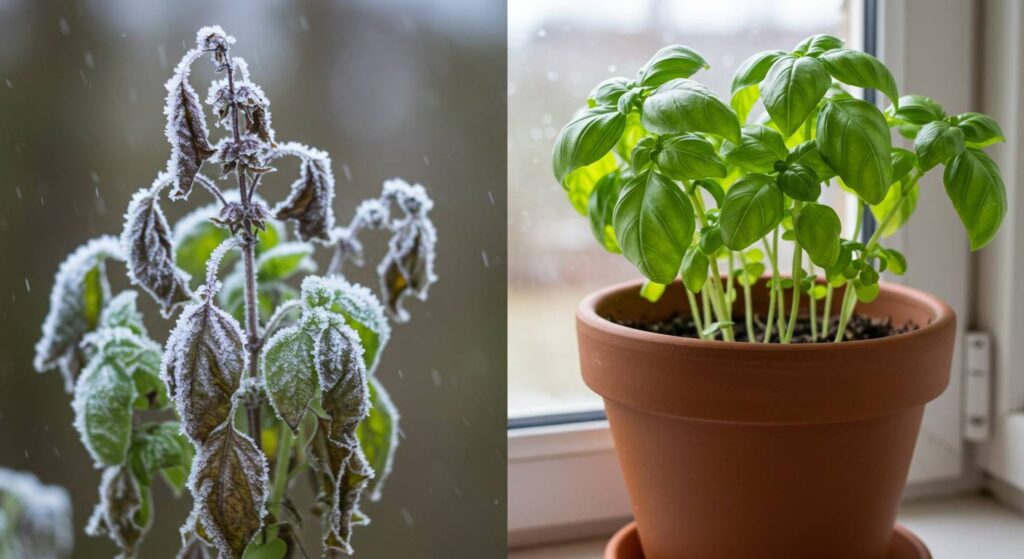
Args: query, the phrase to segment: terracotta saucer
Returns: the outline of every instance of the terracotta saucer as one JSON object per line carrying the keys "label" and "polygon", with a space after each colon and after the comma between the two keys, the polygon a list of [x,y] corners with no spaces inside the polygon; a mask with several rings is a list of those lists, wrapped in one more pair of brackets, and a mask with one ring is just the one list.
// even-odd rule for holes
{"label": "terracotta saucer", "polygon": [[[640,544],[635,522],[630,522],[616,533],[607,544],[604,555],[604,559],[644,559],[644,554]],[[887,559],[932,559],[932,555],[921,541],[912,532],[897,524]]]}

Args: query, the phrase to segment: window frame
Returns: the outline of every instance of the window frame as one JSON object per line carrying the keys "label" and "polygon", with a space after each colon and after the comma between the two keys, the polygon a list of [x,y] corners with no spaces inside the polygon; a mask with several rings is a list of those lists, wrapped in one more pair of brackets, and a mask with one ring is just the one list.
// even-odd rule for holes
{"label": "window frame", "polygon": [[[610,534],[633,515],[625,492],[604,410],[508,419],[508,546],[515,547]],[[973,109],[972,64],[965,65],[962,76],[947,68],[940,72],[941,82],[934,75],[920,75],[918,68],[933,68],[946,52],[966,48],[973,63],[976,28],[958,23],[976,18],[976,1],[938,0],[942,7],[936,9],[934,0],[851,0],[853,47],[877,54],[891,68],[901,92],[926,91],[957,112]],[[887,244],[905,252],[935,253],[936,246],[942,247],[943,257],[914,259],[907,278],[886,278],[914,285],[944,298],[962,318],[971,316],[971,257],[963,230],[946,200],[940,177],[932,174],[922,186],[931,193],[923,196],[913,220]],[[979,470],[961,436],[962,409],[961,350],[956,347],[950,386],[944,395],[928,406],[905,497],[910,498],[950,494],[981,486]],[[958,345],[967,329],[963,321],[958,324]],[[927,49],[910,42],[927,37]],[[945,17],[920,17],[946,10]],[[1019,462],[1024,488],[1024,454]],[[1015,262],[1024,269],[1024,256]]]}

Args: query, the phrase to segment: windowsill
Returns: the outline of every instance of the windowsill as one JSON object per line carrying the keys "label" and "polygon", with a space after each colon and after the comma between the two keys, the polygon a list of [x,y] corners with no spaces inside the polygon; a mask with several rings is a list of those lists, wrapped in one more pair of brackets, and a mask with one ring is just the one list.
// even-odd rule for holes
{"label": "windowsill", "polygon": [[[919,536],[928,546],[935,558],[980,557],[987,559],[1018,559],[1024,546],[1024,516],[990,498],[978,496],[961,497],[919,501],[903,505],[898,520]],[[509,559],[601,559],[606,538],[592,540],[522,549],[509,553]]]}

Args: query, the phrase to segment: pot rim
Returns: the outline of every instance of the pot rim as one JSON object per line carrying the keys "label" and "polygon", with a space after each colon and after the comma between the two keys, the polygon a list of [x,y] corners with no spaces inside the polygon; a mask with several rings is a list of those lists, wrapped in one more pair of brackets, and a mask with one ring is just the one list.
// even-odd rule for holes
{"label": "pot rim", "polygon": [[576,314],[579,320],[591,327],[608,335],[630,338],[642,342],[660,344],[683,348],[719,349],[725,351],[783,353],[788,352],[829,354],[853,347],[878,346],[907,343],[914,339],[930,335],[955,321],[955,314],[951,307],[938,297],[917,289],[886,281],[880,282],[880,296],[902,297],[918,302],[931,311],[933,318],[928,324],[921,325],[915,330],[882,338],[844,341],[839,343],[826,342],[786,344],[773,343],[729,342],[721,340],[708,340],[644,331],[615,323],[598,314],[597,307],[612,296],[632,291],[638,294],[644,280],[630,280],[602,288],[589,294],[579,303]]}

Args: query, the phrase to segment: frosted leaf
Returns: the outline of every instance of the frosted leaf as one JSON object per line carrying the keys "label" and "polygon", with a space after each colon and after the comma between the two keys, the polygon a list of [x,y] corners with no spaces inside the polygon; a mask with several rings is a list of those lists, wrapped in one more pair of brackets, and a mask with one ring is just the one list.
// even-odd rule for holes
{"label": "frosted leaf", "polygon": [[314,341],[307,332],[296,325],[281,330],[274,334],[266,344],[261,355],[261,372],[268,397],[273,408],[277,414],[293,431],[297,429],[310,402],[317,392],[316,370],[313,361]]}
{"label": "frosted leaf", "polygon": [[228,423],[215,430],[200,447],[194,461],[188,484],[194,499],[192,519],[199,534],[218,551],[218,559],[240,559],[246,546],[261,527],[268,490],[268,470],[266,458],[249,437],[237,431]]}
{"label": "frosted leaf", "polygon": [[330,427],[326,420],[319,419],[316,432],[310,442],[309,451],[310,462],[316,472],[319,491],[317,498],[320,508],[324,546],[330,549],[336,549],[348,554],[354,553],[351,542],[353,526],[368,524],[369,520],[359,509],[360,498],[373,474],[354,436],[349,435],[343,444],[334,443],[326,434]]}
{"label": "frosted leaf", "polygon": [[100,355],[93,359],[78,380],[72,405],[75,415],[74,425],[78,431],[85,446],[98,466],[111,466],[125,463],[131,438],[133,410],[132,406],[136,395],[132,377],[115,360]]}
{"label": "frosted leaf", "polygon": [[[232,95],[230,82],[225,78],[212,82],[207,94],[206,103],[210,105],[217,117],[217,125],[228,130],[232,129],[231,110],[232,100],[242,110],[246,118],[245,131],[254,135],[267,144],[274,145],[274,133],[271,123],[270,103],[268,98],[261,87],[245,78],[235,78],[234,85],[234,95]],[[234,58],[240,70],[245,61],[240,58]]]}
{"label": "frosted leaf", "polygon": [[369,480],[367,490],[372,501],[380,500],[383,485],[392,470],[395,455],[399,442],[399,412],[378,378],[373,378],[369,383],[371,408],[368,416],[359,424],[356,433],[369,465],[375,473],[374,479]]}
{"label": "frosted leaf", "polygon": [[133,290],[126,290],[119,293],[110,300],[103,309],[100,318],[100,326],[104,328],[126,328],[139,336],[147,336],[142,314],[137,309],[137,292]]}
{"label": "frosted leaf", "polygon": [[[193,446],[180,432],[180,426],[175,420],[158,423],[146,423],[138,426],[132,436],[129,463],[133,475],[143,485],[150,486],[156,473],[169,469],[189,470],[193,454]],[[183,487],[172,486],[176,491],[180,491]]]}
{"label": "frosted leaf", "polygon": [[34,368],[39,372],[45,372],[58,367],[64,377],[66,389],[70,392],[76,378],[85,361],[85,356],[80,347],[83,336],[97,327],[103,305],[110,297],[110,289],[106,276],[104,261],[108,258],[123,260],[123,252],[120,244],[115,237],[105,236],[90,241],[79,247],[62,262],[56,274],[53,288],[50,294],[50,307],[42,327],[42,336],[35,346]]}
{"label": "frosted leaf", "polygon": [[357,425],[369,413],[369,397],[366,370],[363,358],[363,350],[357,333],[344,323],[344,317],[317,307],[304,317],[303,328],[313,336],[313,360],[321,389],[321,406],[329,419],[327,435],[332,443],[341,444],[350,439]]}
{"label": "frosted leaf", "polygon": [[164,316],[169,317],[178,305],[188,302],[191,298],[188,275],[176,267],[168,223],[158,203],[159,190],[167,175],[161,175],[153,188],[142,189],[134,195],[126,211],[124,229],[121,236],[121,243],[125,254],[129,280],[150,294],[158,303]]}
{"label": "frosted leaf", "polygon": [[332,207],[334,192],[334,181],[330,158],[326,152],[309,148],[300,144],[290,142],[279,147],[273,156],[292,155],[301,158],[300,177],[292,184],[289,196],[271,211],[277,219],[296,221],[299,238],[304,241],[315,240],[326,242],[330,241],[330,232],[334,225],[334,216]]}
{"label": "frosted leaf", "polygon": [[333,245],[335,249],[329,269],[333,272],[340,273],[344,262],[351,261],[357,266],[362,266],[364,263],[364,253],[363,246],[351,228],[336,227],[331,232],[329,244]]}
{"label": "frosted leaf", "polygon": [[390,211],[384,201],[379,199],[368,199],[363,201],[357,206],[354,219],[354,227],[358,229],[364,228],[379,229],[385,227],[390,219]]}
{"label": "frosted leaf", "polygon": [[201,49],[190,49],[183,57],[175,69],[174,73],[165,85],[167,92],[164,114],[167,118],[165,129],[165,135],[171,146],[171,154],[167,168],[172,177],[174,185],[170,194],[171,199],[186,199],[190,193],[196,176],[202,164],[215,153],[208,139],[209,134],[204,114],[197,94],[188,81],[191,65],[201,54]]}
{"label": "frosted leaf", "polygon": [[310,273],[316,271],[316,264],[312,257],[315,248],[310,244],[302,242],[288,242],[276,246],[260,254],[256,262],[257,278],[259,282],[285,280],[299,272]]}
{"label": "frosted leaf", "polygon": [[181,419],[184,432],[195,442],[202,443],[214,429],[229,420],[232,407],[231,397],[238,388],[247,361],[243,333],[238,321],[213,304],[215,293],[204,286],[200,288],[200,301],[186,307],[169,336],[165,349],[161,373]]}
{"label": "frosted leaf", "polygon": [[424,217],[433,207],[433,202],[427,194],[425,188],[419,184],[411,185],[398,177],[384,182],[382,196],[384,200],[393,201],[408,215],[416,217]]}
{"label": "frosted leaf", "polygon": [[138,547],[143,537],[148,530],[151,518],[151,506],[148,488],[140,487],[126,466],[111,466],[104,471],[99,491],[100,501],[96,506],[86,528],[86,534],[94,536],[106,535],[118,545],[120,552],[116,559],[134,559],[137,555]]}
{"label": "frosted leaf", "polygon": [[193,535],[188,538],[185,544],[176,557],[176,559],[212,559],[212,555],[206,544],[199,538]]}
{"label": "frosted leaf", "polygon": [[380,353],[390,337],[391,331],[383,306],[374,293],[364,286],[350,283],[339,276],[322,277],[310,276],[304,279],[302,285],[302,298],[308,309],[321,308],[343,316],[347,325],[357,333],[364,352],[363,357],[367,373],[372,375],[378,365]]}
{"label": "frosted leaf", "polygon": [[204,51],[226,50],[237,41],[234,37],[227,34],[220,25],[203,26],[197,31],[196,38],[196,44],[198,49]]}
{"label": "frosted leaf", "polygon": [[409,317],[402,304],[406,297],[414,295],[421,300],[426,300],[429,288],[437,279],[433,269],[435,257],[436,231],[428,217],[410,215],[397,223],[395,232],[389,242],[389,250],[378,266],[382,292],[390,315],[398,322],[406,322]]}
{"label": "frosted leaf", "polygon": [[267,146],[256,134],[244,134],[237,141],[232,137],[221,139],[214,148],[215,154],[214,161],[221,164],[222,176],[234,171],[239,165],[245,166],[250,172],[265,173],[274,170],[265,164],[267,151]]}
{"label": "frosted leaf", "polygon": [[66,490],[58,486],[44,485],[32,474],[0,468],[0,502],[5,505],[0,507],[0,557],[30,559],[59,559],[69,557],[73,546],[72,512],[70,498]]}

